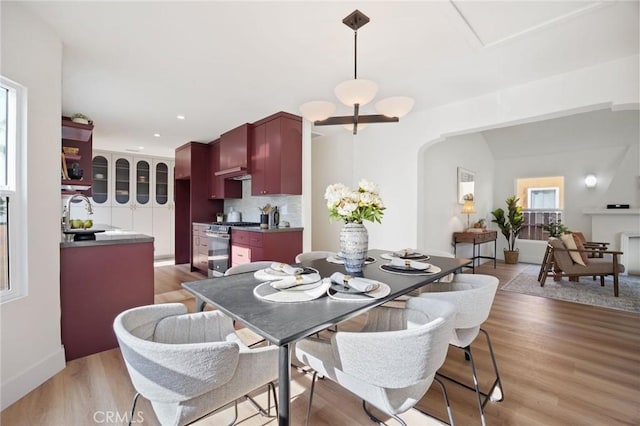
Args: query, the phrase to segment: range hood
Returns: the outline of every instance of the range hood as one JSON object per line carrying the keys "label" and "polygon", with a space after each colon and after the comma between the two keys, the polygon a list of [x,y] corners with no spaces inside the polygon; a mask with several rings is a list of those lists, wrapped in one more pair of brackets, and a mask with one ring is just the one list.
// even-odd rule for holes
{"label": "range hood", "polygon": [[252,178],[249,172],[246,167],[234,167],[232,168],[218,171],[213,174],[217,177],[221,177],[225,179],[234,180],[247,180]]}
{"label": "range hood", "polygon": [[228,178],[226,179],[232,180],[241,181],[248,180],[249,180],[253,177],[249,174],[244,174],[237,176]]}

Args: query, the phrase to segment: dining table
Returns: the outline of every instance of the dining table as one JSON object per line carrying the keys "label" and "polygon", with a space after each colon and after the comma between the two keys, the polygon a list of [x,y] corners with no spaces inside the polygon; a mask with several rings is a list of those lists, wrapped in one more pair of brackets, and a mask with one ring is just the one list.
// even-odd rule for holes
{"label": "dining table", "polygon": [[[210,304],[279,348],[278,375],[278,394],[280,402],[278,406],[278,425],[283,426],[290,424],[291,345],[297,341],[320,332],[349,319],[353,318],[381,305],[457,271],[470,263],[472,259],[429,256],[428,261],[433,272],[413,273],[391,272],[382,267],[390,263],[389,256],[394,251],[374,249],[368,251],[369,261],[364,266],[360,276],[386,284],[389,288],[385,296],[377,298],[365,296],[357,300],[340,300],[328,296],[329,292],[313,300],[290,303],[275,302],[258,297],[254,291],[263,282],[255,277],[253,272],[182,283],[184,289],[195,296],[198,310],[202,310],[205,304]],[[299,266],[316,269],[322,278],[327,278],[336,272],[345,273],[344,265],[323,259],[317,259],[301,263]]]}

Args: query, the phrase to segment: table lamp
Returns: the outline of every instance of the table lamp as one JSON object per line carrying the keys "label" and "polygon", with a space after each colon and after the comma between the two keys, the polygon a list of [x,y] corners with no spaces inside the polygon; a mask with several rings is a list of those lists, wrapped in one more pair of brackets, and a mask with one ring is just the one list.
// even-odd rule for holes
{"label": "table lamp", "polygon": [[470,229],[470,218],[469,220],[470,214],[475,213],[477,213],[476,212],[473,200],[465,200],[462,209],[461,213],[466,214],[467,214],[467,230]]}

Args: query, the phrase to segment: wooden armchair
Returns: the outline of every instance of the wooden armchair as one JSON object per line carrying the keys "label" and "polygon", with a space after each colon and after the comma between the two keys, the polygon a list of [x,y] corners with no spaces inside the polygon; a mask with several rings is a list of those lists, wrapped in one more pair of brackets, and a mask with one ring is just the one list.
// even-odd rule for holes
{"label": "wooden armchair", "polygon": [[[603,250],[602,246],[586,249],[568,248],[561,239],[550,237],[548,243],[539,274],[538,280],[543,287],[547,277],[552,276],[556,282],[566,276],[572,281],[578,281],[580,276],[599,276],[601,285],[604,286],[604,277],[612,274],[614,283],[614,296],[618,297],[619,293],[618,284],[618,275],[625,270],[624,266],[618,263],[618,256],[623,252],[617,251]],[[583,260],[584,266],[575,260],[579,257]],[[578,253],[577,257],[572,258],[571,252]],[[579,256],[584,253],[586,256]]]}

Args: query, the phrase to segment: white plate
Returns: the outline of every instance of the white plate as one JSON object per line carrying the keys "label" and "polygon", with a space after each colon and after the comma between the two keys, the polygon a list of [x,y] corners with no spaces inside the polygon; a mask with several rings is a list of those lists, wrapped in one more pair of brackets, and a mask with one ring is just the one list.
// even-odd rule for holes
{"label": "white plate", "polygon": [[253,292],[255,296],[261,299],[273,302],[289,303],[296,302],[307,302],[324,296],[331,283],[330,279],[326,278],[320,281],[321,285],[314,289],[303,291],[279,291],[272,288],[268,282],[262,283],[255,287]]}
{"label": "white plate", "polygon": [[406,260],[411,260],[420,261],[429,260],[431,256],[422,253],[421,257],[415,257],[403,258],[399,257],[396,253],[384,253],[380,255],[380,257],[387,260],[391,260],[395,258],[400,258]]}
{"label": "white plate", "polygon": [[367,301],[367,300],[383,298],[390,294],[391,289],[387,284],[383,283],[379,283],[378,288],[372,291],[365,293],[351,293],[337,292],[331,288],[327,289],[327,294],[330,298],[343,301],[358,302]]}
{"label": "white plate", "polygon": [[[284,291],[304,291],[313,289],[318,287],[322,284],[322,280],[318,280],[318,281],[311,283],[298,285],[286,288],[281,289],[277,289],[275,290]],[[275,289],[272,284],[274,283],[272,282],[270,283],[271,287]]]}
{"label": "white plate", "polygon": [[[261,281],[271,281],[278,280],[284,277],[291,276],[283,271],[277,271],[269,267],[268,268],[262,269],[255,272],[254,275],[255,278]],[[306,267],[303,273],[318,273],[318,270],[314,268]]]}

